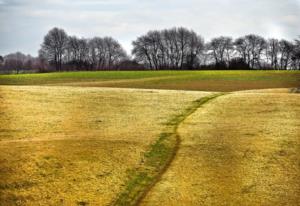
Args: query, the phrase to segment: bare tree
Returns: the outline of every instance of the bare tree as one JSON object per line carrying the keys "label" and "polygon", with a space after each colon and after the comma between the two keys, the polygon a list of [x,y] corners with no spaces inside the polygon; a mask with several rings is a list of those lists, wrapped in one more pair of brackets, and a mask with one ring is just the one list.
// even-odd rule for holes
{"label": "bare tree", "polygon": [[133,44],[133,48],[132,53],[134,55],[137,62],[144,64],[151,69],[155,68],[154,67],[152,61],[153,63],[151,56],[151,43],[148,39],[147,36],[140,36],[142,37],[138,37],[138,39],[131,44]]}
{"label": "bare tree", "polygon": [[125,51],[119,43],[114,39],[110,37],[101,38],[99,37],[95,37],[88,42],[89,52],[89,58],[93,66],[97,68],[98,69],[112,69],[118,65],[121,62],[127,59],[128,59],[127,55]]}
{"label": "bare tree", "polygon": [[300,70],[300,35],[299,38],[295,40],[295,43],[293,53],[292,59],[293,63],[293,68],[299,70]]}
{"label": "bare tree", "polygon": [[79,54],[79,40],[76,36],[72,36],[68,38],[68,41],[66,49],[67,50],[66,61],[76,61],[80,58],[78,58]]}
{"label": "bare tree", "polygon": [[5,68],[8,70],[12,70],[16,71],[17,75],[24,67],[24,65],[26,56],[20,52],[16,52],[16,53],[9,54],[4,57],[5,59]]}
{"label": "bare tree", "polygon": [[35,61],[36,63],[36,58],[33,57],[29,55],[26,55],[20,52],[15,52],[17,53],[12,53],[7,55],[3,57],[3,66],[5,70],[10,71],[14,71],[17,73],[21,72],[19,71],[29,70],[33,69],[34,65]]}
{"label": "bare tree", "polygon": [[201,52],[204,48],[204,43],[203,39],[194,32],[183,28],[171,28],[173,29],[158,31],[151,31],[144,35],[138,38],[137,40],[133,42],[133,49],[132,53],[136,61],[143,64],[146,64],[148,68],[157,70],[158,69],[183,69],[186,67],[194,68],[199,62],[199,57]]}
{"label": "bare tree", "polygon": [[68,37],[66,33],[63,29],[55,28],[53,28],[53,29],[49,31],[47,35],[44,37],[44,41],[41,48],[40,53],[41,55],[45,55],[49,62],[53,62],[55,65],[57,71],[61,71],[62,66],[63,54],[64,56],[68,43]]}
{"label": "bare tree", "polygon": [[280,50],[280,69],[282,69],[287,70],[291,63],[292,59],[293,52],[295,47],[294,47],[293,43],[286,40],[282,40],[279,42]]}
{"label": "bare tree", "polygon": [[4,59],[0,54],[0,67],[2,67],[4,63]]}
{"label": "bare tree", "polygon": [[204,40],[201,36],[197,35],[194,31],[191,31],[190,36],[188,43],[188,46],[189,50],[187,53],[187,67],[190,68],[196,68],[200,66],[201,58],[202,51],[204,50]]}
{"label": "bare tree", "polygon": [[238,53],[243,60],[247,63],[249,67],[253,69],[256,68],[261,68],[261,62],[262,56],[264,52],[266,49],[266,41],[263,37],[256,35],[252,34],[242,37],[238,38],[235,42],[235,46]]}
{"label": "bare tree", "polygon": [[238,37],[240,38],[236,39],[234,43],[235,47],[236,50],[239,56],[248,66],[249,68],[250,66],[250,53],[249,55],[250,51],[249,46],[247,42],[245,37]]}
{"label": "bare tree", "polygon": [[210,41],[207,46],[208,50],[209,50],[209,54],[213,56],[216,65],[220,64],[224,64],[227,66],[228,66],[234,50],[233,49],[233,42],[231,37],[227,37],[221,36],[222,37],[215,38]]}
{"label": "bare tree", "polygon": [[89,52],[88,42],[85,38],[81,38],[80,40],[79,38],[79,43],[78,56],[78,60],[79,62],[83,62],[87,60],[88,58],[88,50]]}
{"label": "bare tree", "polygon": [[117,41],[110,37],[105,37],[103,40],[104,45],[105,57],[105,62],[106,62],[105,66],[107,69],[111,69],[112,68],[123,60],[127,58],[127,55],[125,51]]}
{"label": "bare tree", "polygon": [[89,54],[90,60],[92,64],[92,66],[98,70],[99,69],[103,68],[105,63],[105,53],[104,42],[102,38],[98,37],[94,37],[94,38],[90,40],[88,44],[89,44]]}
{"label": "bare tree", "polygon": [[270,65],[272,69],[276,69],[276,71],[279,67],[279,63],[278,59],[280,58],[280,47],[279,40],[275,39],[269,39],[267,43],[267,51],[266,53],[268,61],[270,61]]}
{"label": "bare tree", "polygon": [[76,69],[80,69],[86,65],[88,61],[88,57],[89,47],[87,40],[83,38],[80,39],[75,36],[71,37],[69,37],[68,42],[68,44],[66,50],[66,56],[65,58],[69,65],[73,67],[74,67],[75,65]]}
{"label": "bare tree", "polygon": [[181,69],[183,69],[183,65],[187,63],[186,60],[189,53],[188,54],[189,46],[188,44],[189,40],[190,35],[191,37],[191,33],[190,31],[186,29],[181,27],[180,29],[179,27],[177,33],[179,45],[180,50],[179,48],[180,61],[179,59],[180,64],[179,67]]}

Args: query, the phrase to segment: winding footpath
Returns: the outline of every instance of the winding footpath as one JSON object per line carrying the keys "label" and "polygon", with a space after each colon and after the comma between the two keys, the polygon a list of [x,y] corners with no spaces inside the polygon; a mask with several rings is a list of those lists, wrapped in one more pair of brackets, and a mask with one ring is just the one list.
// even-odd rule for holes
{"label": "winding footpath", "polygon": [[135,168],[134,170],[130,172],[130,175],[126,183],[124,191],[118,195],[118,197],[109,205],[120,206],[140,205],[151,190],[161,179],[163,175],[167,170],[174,159],[178,151],[180,146],[181,138],[178,131],[179,126],[190,116],[202,106],[207,103],[220,96],[225,95],[222,93],[217,93],[200,99],[192,102],[191,106],[186,109],[183,113],[176,116],[166,123],[166,131],[160,135],[158,139],[150,148],[145,154],[143,159],[139,168]]}
{"label": "winding footpath", "polygon": [[234,92],[216,99],[187,117],[178,129],[178,133],[181,137],[181,143],[175,159],[161,179],[142,201],[141,205],[146,206],[187,206],[212,205],[225,206],[229,205],[258,206],[263,205],[267,206],[280,205],[300,205],[300,125],[299,121],[300,113],[300,94],[282,90],[266,90],[258,91]]}
{"label": "winding footpath", "polygon": [[150,148],[143,159],[140,167],[135,169],[131,174],[123,192],[115,199],[112,205],[174,206],[223,205],[258,205],[300,205],[300,126],[299,122],[300,110],[300,98],[299,94],[284,90],[264,90],[236,92],[225,95],[220,93],[202,98],[194,102],[181,114],[171,119],[167,124],[167,129]]}

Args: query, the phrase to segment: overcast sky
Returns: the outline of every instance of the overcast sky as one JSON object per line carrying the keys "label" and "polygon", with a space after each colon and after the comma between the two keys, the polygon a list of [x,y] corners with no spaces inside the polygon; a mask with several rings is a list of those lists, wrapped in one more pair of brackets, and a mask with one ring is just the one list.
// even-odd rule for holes
{"label": "overcast sky", "polygon": [[64,28],[69,35],[76,35],[80,37],[107,36],[111,36],[119,40],[119,41],[129,53],[131,47],[131,43],[138,36],[145,33],[149,30],[156,29],[170,28],[176,26],[183,26],[194,30],[208,40],[214,37],[222,35],[229,35],[235,37],[251,33],[255,33],[267,37],[285,38],[291,40],[300,35],[300,0],[0,0],[0,55],[4,55],[16,51],[36,55],[44,36],[50,28],[57,27]]}

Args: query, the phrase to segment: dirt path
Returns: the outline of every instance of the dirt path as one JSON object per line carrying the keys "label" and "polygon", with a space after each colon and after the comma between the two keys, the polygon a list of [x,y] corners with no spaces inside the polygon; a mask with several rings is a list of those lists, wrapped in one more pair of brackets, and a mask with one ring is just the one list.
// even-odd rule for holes
{"label": "dirt path", "polygon": [[178,130],[182,140],[181,145],[175,159],[161,179],[149,193],[140,205],[166,205],[170,206],[191,205],[289,205],[300,205],[300,126],[299,122],[300,112],[300,94],[282,93],[267,93],[250,93],[240,92],[220,97],[199,109],[185,120],[181,125]]}
{"label": "dirt path", "polygon": [[174,159],[179,149],[181,138],[179,134],[178,129],[182,122],[183,122],[199,108],[214,99],[222,95],[221,93],[217,93],[200,99],[193,102],[183,113],[173,117],[171,120],[166,123],[167,127],[166,131],[160,135],[159,139],[155,142],[145,154],[140,167],[139,168],[135,168],[125,185],[124,190],[110,205],[140,205],[143,200],[148,194],[155,185],[160,181],[162,176],[167,170]]}

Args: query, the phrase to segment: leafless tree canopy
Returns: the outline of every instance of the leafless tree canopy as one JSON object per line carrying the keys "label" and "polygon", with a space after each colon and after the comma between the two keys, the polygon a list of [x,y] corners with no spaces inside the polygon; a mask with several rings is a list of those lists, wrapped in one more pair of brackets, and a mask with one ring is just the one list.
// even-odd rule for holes
{"label": "leafless tree canopy", "polygon": [[64,55],[68,45],[68,37],[66,33],[63,29],[55,28],[53,28],[53,29],[49,31],[47,35],[44,37],[44,41],[41,48],[40,53],[41,54],[47,58],[49,62],[54,63],[57,70],[61,70],[63,58]]}
{"label": "leafless tree canopy", "polygon": [[188,30],[184,28],[174,28],[169,30],[157,31],[151,31],[144,35],[140,37],[132,43],[134,47],[132,53],[135,59],[139,62],[145,65],[151,69],[176,69],[193,68],[197,68],[200,64],[199,56],[204,48],[204,42],[203,38],[199,36],[193,31]]}
{"label": "leafless tree canopy", "polygon": [[29,55],[25,55],[19,52],[0,57],[0,71],[17,72],[28,70],[42,71],[57,70],[55,71],[68,70],[86,70],[147,69],[151,70],[178,69],[182,70],[187,69],[263,69],[286,70],[291,69],[300,70],[300,35],[297,40],[291,41],[275,39],[266,39],[258,35],[251,34],[234,39],[230,37],[222,36],[211,39],[209,42],[205,43],[202,37],[192,30],[180,27],[162,30],[151,31],[137,38],[133,43],[132,58],[128,57],[125,51],[116,39],[109,37],[96,37],[89,39],[70,36],[62,29],[56,28],[51,29],[46,35],[39,51],[39,57],[35,58]]}
{"label": "leafless tree canopy", "polygon": [[206,45],[207,53],[207,54],[212,56],[214,61],[216,65],[220,65],[225,64],[225,66],[228,66],[232,57],[233,57],[234,53],[234,46],[233,41],[231,37],[227,37],[221,36],[222,37],[214,38]]}
{"label": "leafless tree canopy", "polygon": [[48,32],[44,39],[44,41],[40,50],[39,53],[40,58],[47,60],[50,65],[54,65],[56,70],[59,71],[64,67],[64,69],[76,70],[95,69],[93,70],[106,69],[113,69],[116,65],[122,61],[128,59],[127,55],[125,51],[122,47],[117,41],[110,37],[95,37],[91,39],[79,38],[75,36],[68,36],[64,30],[55,28]]}
{"label": "leafless tree canopy", "polygon": [[94,68],[99,70],[100,69],[109,69],[114,67],[124,60],[127,59],[127,55],[125,51],[117,41],[110,37],[101,38],[97,37],[95,37],[88,42],[89,48],[89,53],[90,61]]}
{"label": "leafless tree canopy", "polygon": [[[299,50],[299,40],[295,40],[295,43],[286,40],[270,39],[267,40],[260,36],[252,34],[238,38],[234,41],[229,37],[221,37],[213,39],[207,44],[207,50],[206,54],[212,58],[211,63],[215,65],[216,69],[220,64],[222,69],[227,69],[225,68],[234,69],[277,69],[281,69],[285,70],[290,69],[300,69],[299,64],[299,56],[297,51]],[[238,63],[238,67],[233,66]]]}
{"label": "leafless tree canopy", "polygon": [[7,55],[3,57],[0,56],[0,67],[1,71],[11,72],[12,71],[18,73],[25,70],[28,71],[38,70],[40,71],[43,66],[42,66],[39,58],[36,58],[29,55],[26,55],[20,52],[15,52],[17,53],[12,53]]}
{"label": "leafless tree canopy", "polygon": [[296,40],[295,43],[284,40],[271,39],[267,40],[260,36],[252,34],[241,37],[234,40],[230,37],[221,36],[213,39],[205,44],[203,39],[193,31],[188,30],[184,28],[173,28],[173,29],[158,31],[151,31],[144,35],[137,38],[133,43],[133,49],[132,54],[135,60],[150,69],[156,70],[161,69],[249,69],[300,69],[299,62],[299,50],[300,40]]}
{"label": "leafless tree canopy", "polygon": [[300,71],[300,35],[299,38],[296,40],[295,41],[294,51],[293,54],[292,61],[294,64],[294,68],[298,68]]}
{"label": "leafless tree canopy", "polygon": [[266,40],[262,37],[255,35],[251,34],[243,37],[238,38],[235,42],[236,52],[237,50],[238,54],[248,66],[250,68],[261,68],[262,66],[262,57],[263,53],[265,50],[267,45]]}

